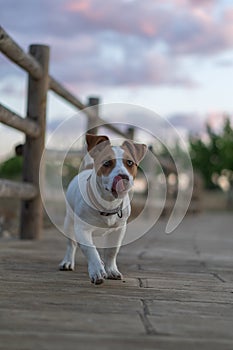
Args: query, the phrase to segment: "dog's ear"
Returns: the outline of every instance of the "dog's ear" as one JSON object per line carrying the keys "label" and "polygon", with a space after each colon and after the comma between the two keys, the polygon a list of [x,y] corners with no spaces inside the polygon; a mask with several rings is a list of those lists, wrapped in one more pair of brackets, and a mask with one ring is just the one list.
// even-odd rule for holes
{"label": "dog's ear", "polygon": [[96,153],[98,153],[102,151],[106,146],[110,144],[110,141],[108,137],[103,135],[98,135],[86,134],[86,137],[87,149],[91,156],[94,157]]}
{"label": "dog's ear", "polygon": [[136,143],[130,140],[125,140],[121,147],[127,151],[131,156],[136,164],[138,165],[140,162],[144,157],[147,151],[147,146],[144,144]]}

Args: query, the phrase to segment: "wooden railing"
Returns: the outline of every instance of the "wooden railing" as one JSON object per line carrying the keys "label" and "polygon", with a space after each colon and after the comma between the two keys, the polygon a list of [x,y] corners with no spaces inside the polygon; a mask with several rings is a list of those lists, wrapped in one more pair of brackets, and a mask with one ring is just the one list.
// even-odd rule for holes
{"label": "wooden railing", "polygon": [[[0,27],[0,50],[4,55],[28,73],[27,110],[26,118],[24,118],[2,105],[0,105],[0,122],[1,122],[26,134],[26,140],[23,149],[23,182],[15,182],[4,179],[0,179],[0,197],[18,198],[22,200],[20,224],[20,237],[23,239],[36,239],[41,236],[43,221],[43,210],[39,187],[39,173],[41,157],[44,149],[45,142],[46,120],[46,107],[47,93],[49,89],[70,103],[79,110],[83,110],[87,118],[88,124],[87,130],[91,130],[94,134],[96,131],[95,125],[99,122],[112,131],[124,137],[127,135],[112,125],[107,123],[99,117],[98,108],[99,98],[90,98],[87,105],[83,103],[66,89],[66,88],[49,75],[49,47],[44,45],[31,45],[29,48],[29,53],[25,53],[21,47],[10,37],[2,27]],[[88,106],[93,108],[86,108]]]}

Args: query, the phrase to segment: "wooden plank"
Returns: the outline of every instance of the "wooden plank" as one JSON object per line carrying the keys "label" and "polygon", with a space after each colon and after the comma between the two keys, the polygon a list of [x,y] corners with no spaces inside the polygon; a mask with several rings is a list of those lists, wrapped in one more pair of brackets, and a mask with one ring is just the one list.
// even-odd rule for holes
{"label": "wooden plank", "polygon": [[[85,257],[78,254],[76,272],[60,272],[57,266],[64,253],[65,245],[64,238],[56,228],[48,228],[42,240],[36,242],[20,242],[14,239],[1,239],[0,282],[0,327],[1,349],[10,350],[21,349],[48,349],[55,350],[74,349],[77,344],[82,344],[81,348],[100,350],[125,348],[135,350],[149,349],[174,350],[188,349],[223,350],[233,350],[232,326],[233,322],[232,281],[232,246],[233,242],[232,227],[232,212],[216,212],[187,216],[173,235],[166,236],[162,233],[167,221],[163,219],[140,239],[123,247],[118,257],[119,266],[124,275],[124,281],[106,280],[102,286],[95,286],[90,283],[87,272],[87,263]],[[221,284],[224,291],[226,283],[216,278],[215,272],[229,275],[231,282],[226,292],[211,291],[215,279],[217,289]],[[147,278],[154,279],[154,288],[145,288],[137,281],[140,275],[144,282]],[[194,272],[186,256],[181,255],[183,251],[187,251],[197,263],[197,272]],[[140,224],[134,220],[132,229],[136,232],[140,229]],[[171,245],[175,252],[173,262],[169,258]],[[180,272],[179,264],[187,265],[185,273]],[[183,291],[178,299],[178,291]],[[61,215],[62,211],[57,211],[57,215]],[[195,287],[195,299],[192,291]],[[147,257],[143,254],[149,250]],[[204,284],[206,292],[202,293]]]}
{"label": "wooden plank", "polygon": [[0,122],[4,123],[4,124],[23,132],[30,136],[34,138],[38,137],[40,134],[40,129],[39,127],[34,121],[24,118],[13,112],[1,104],[0,105]]}
{"label": "wooden plank", "polygon": [[26,54],[20,46],[8,35],[4,29],[0,26],[0,49],[2,53],[6,55],[9,59],[25,70],[29,73],[36,79],[40,79],[43,75],[42,68],[38,62],[30,54]]}
{"label": "wooden plank", "polygon": [[38,192],[36,188],[36,187],[31,184],[27,183],[22,183],[8,180],[0,179],[0,197],[7,198],[16,198],[20,199],[29,200],[34,199]]}
{"label": "wooden plank", "polygon": [[[24,146],[23,181],[33,183],[39,190],[39,184],[43,185],[44,167],[40,163],[44,147],[45,139],[46,117],[46,104],[48,84],[49,46],[40,45],[30,45],[30,54],[37,59],[43,68],[43,75],[41,79],[36,80],[31,76],[29,74],[28,103],[27,119],[36,121],[41,129],[40,137],[34,139],[29,136],[26,137],[26,142]],[[22,201],[20,237],[23,239],[37,239],[41,236],[43,220],[43,210],[41,197],[39,193],[32,201]]]}

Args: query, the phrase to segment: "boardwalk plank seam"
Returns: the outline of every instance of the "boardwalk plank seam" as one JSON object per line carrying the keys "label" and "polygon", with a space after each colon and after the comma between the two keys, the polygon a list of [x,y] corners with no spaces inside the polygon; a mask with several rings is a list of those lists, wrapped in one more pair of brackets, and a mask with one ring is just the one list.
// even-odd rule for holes
{"label": "boardwalk plank seam", "polygon": [[141,299],[142,307],[142,312],[139,312],[139,315],[145,330],[146,334],[149,335],[158,335],[158,334],[151,323],[147,316],[150,314],[147,303],[146,302],[144,299]]}
{"label": "boardwalk plank seam", "polygon": [[226,283],[226,282],[221,276],[220,277],[218,273],[214,272],[212,274],[215,278],[224,283]]}

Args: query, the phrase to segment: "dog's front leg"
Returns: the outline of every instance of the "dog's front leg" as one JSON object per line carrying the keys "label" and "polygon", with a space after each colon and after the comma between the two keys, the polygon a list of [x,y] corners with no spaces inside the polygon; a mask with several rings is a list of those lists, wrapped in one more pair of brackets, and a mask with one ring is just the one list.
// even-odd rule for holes
{"label": "dog's front leg", "polygon": [[75,255],[77,247],[77,243],[70,239],[68,239],[67,250],[64,258],[60,264],[59,266],[60,270],[65,271],[73,271],[75,268]]}
{"label": "dog's front leg", "polygon": [[121,273],[118,269],[116,261],[117,255],[119,251],[121,244],[125,234],[126,229],[126,225],[122,227],[117,229],[110,233],[109,234],[106,238],[106,247],[108,247],[104,249],[104,257],[105,269],[107,274],[107,278],[110,279],[115,279],[119,280],[123,278],[122,274]]}
{"label": "dog's front leg", "polygon": [[103,262],[102,261],[98,252],[95,246],[88,246],[80,243],[80,247],[83,253],[86,257],[88,262],[88,268],[89,276],[91,280],[91,282],[95,284],[99,284],[103,283],[105,278],[107,277]]}
{"label": "dog's front leg", "polygon": [[75,268],[75,255],[77,247],[77,242],[75,242],[74,231],[74,224],[72,215],[70,213],[68,208],[67,207],[67,212],[64,223],[64,232],[67,237],[69,237],[68,240],[67,248],[65,256],[59,266],[60,270],[67,271],[73,271]]}
{"label": "dog's front leg", "polygon": [[92,283],[96,284],[100,284],[103,283],[103,282],[106,277],[106,272],[104,266],[104,265],[96,248],[93,243],[92,236],[92,232],[89,227],[87,228],[85,227],[86,225],[82,223],[81,224],[79,220],[75,220],[75,233],[76,239],[80,247],[88,262],[88,270],[90,278]]}

